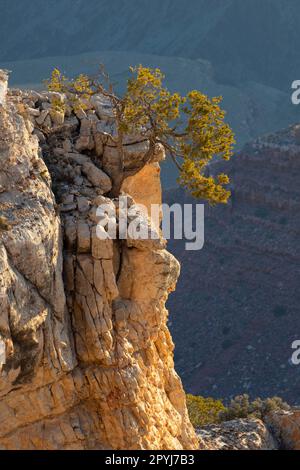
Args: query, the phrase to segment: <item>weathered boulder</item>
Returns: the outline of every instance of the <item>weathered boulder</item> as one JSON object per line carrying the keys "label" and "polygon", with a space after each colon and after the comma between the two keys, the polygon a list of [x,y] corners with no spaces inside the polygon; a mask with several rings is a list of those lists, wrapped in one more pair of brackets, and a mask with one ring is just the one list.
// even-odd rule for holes
{"label": "weathered boulder", "polygon": [[110,191],[112,187],[112,184],[110,179],[109,176],[100,169],[95,166],[92,162],[88,162],[83,164],[82,169],[83,172],[86,176],[89,181],[96,187],[100,188],[103,193],[104,194]]}
{"label": "weathered boulder", "polygon": [[153,219],[153,223],[159,228],[161,217],[161,213],[159,209],[156,217],[153,205],[160,206],[162,198],[160,178],[160,167],[158,163],[151,163],[144,166],[136,175],[126,178],[121,187],[121,191],[130,194],[134,199],[136,203],[143,204],[147,210],[146,212],[150,217],[152,210]]}
{"label": "weathered boulder", "polygon": [[300,450],[300,409],[294,409],[290,411],[286,411],[274,412],[267,416],[266,421],[272,432],[280,444],[280,448],[287,450]]}
{"label": "weathered boulder", "polygon": [[201,429],[197,429],[197,434],[200,439],[200,448],[207,450],[277,450],[277,442],[270,433],[265,424],[260,419],[238,419],[232,421],[224,422],[220,424],[215,424],[209,425]]}

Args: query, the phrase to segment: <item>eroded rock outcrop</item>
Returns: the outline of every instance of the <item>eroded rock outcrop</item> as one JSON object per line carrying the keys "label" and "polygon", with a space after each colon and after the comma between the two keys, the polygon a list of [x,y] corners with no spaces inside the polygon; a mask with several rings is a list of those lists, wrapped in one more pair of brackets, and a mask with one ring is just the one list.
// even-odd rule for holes
{"label": "eroded rock outcrop", "polygon": [[202,443],[201,446],[206,450],[275,450],[278,448],[278,444],[276,440],[272,435],[264,423],[258,419],[251,418],[247,419],[238,419],[218,424],[212,424],[196,431]]}
{"label": "eroded rock outcrop", "polygon": [[[5,354],[0,377],[0,449],[197,449],[198,441],[188,418],[181,382],[174,369],[172,340],[166,324],[168,315],[165,304],[169,293],[174,289],[179,272],[179,263],[166,250],[157,228],[142,213],[143,223],[159,235],[153,240],[102,240],[97,235],[97,208],[104,204],[119,211],[118,201],[108,197],[117,171],[115,149],[109,140],[109,130],[113,124],[109,106],[97,100],[91,108],[76,115],[69,109],[66,113],[54,112],[51,106],[52,94],[14,91],[8,93],[6,104],[0,108],[0,344]],[[136,198],[127,197],[132,217],[139,213],[136,202],[149,203],[149,193],[144,200],[139,186],[139,171],[158,176],[158,162],[163,156],[160,148],[146,170],[140,163],[148,144],[134,140],[126,145],[126,165],[136,170],[125,188]],[[155,203],[161,197],[157,179],[153,184]]]}
{"label": "eroded rock outcrop", "polygon": [[300,450],[300,412],[299,408],[295,408],[295,409],[288,411],[273,412],[266,417],[266,422],[270,429],[273,434],[276,438],[280,444],[280,448],[286,450]]}

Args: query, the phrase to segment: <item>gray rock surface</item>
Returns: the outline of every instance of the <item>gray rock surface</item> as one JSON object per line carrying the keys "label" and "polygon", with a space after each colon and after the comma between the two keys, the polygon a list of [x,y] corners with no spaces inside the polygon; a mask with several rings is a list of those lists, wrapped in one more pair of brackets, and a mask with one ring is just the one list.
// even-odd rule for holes
{"label": "gray rock surface", "polygon": [[239,419],[235,420],[207,426],[201,429],[197,429],[197,436],[201,439],[202,443],[200,448],[207,450],[274,450],[278,449],[278,444],[262,421],[257,419]]}

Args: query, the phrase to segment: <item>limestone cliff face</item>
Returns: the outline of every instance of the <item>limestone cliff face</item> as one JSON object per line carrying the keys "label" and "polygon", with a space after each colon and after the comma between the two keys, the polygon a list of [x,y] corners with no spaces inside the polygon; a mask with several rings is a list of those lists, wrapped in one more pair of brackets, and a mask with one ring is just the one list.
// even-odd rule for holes
{"label": "limestone cliff face", "polygon": [[[108,197],[115,171],[114,148],[109,142],[107,129],[112,125],[112,118],[103,103],[96,102],[91,109],[76,116],[70,111],[63,115],[50,111],[50,95],[16,91],[8,91],[6,103],[0,104],[0,412],[0,449],[192,449],[197,447],[198,441],[188,418],[181,382],[174,369],[172,340],[167,325],[166,301],[178,278],[179,265],[175,258],[165,250],[165,242],[159,237],[154,240],[101,240],[96,236],[97,208],[103,204],[118,209],[118,201]],[[122,190],[129,192],[128,200],[132,215],[136,213],[136,202],[150,204],[151,194],[140,186],[143,180],[152,191],[154,202],[160,201],[159,171],[158,162],[164,156],[159,148],[154,162],[144,169],[139,163],[147,148],[147,142],[129,142],[125,152],[128,163],[136,165],[136,175],[124,182]],[[144,218],[149,230],[159,230]]]}

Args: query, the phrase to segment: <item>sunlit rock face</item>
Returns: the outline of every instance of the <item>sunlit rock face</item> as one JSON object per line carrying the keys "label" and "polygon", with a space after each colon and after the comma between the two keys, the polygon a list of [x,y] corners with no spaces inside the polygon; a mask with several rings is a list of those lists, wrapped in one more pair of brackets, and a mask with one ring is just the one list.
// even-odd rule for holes
{"label": "sunlit rock face", "polygon": [[6,98],[8,82],[8,72],[1,70],[0,71],[0,106],[4,106]]}
{"label": "sunlit rock face", "polygon": [[277,450],[280,444],[270,432],[265,423],[259,419],[253,418],[249,418],[247,419],[238,419],[225,422],[218,424],[213,424],[206,426],[201,429],[197,429],[197,434],[202,440],[205,450],[220,450],[224,451],[241,450]]}
{"label": "sunlit rock face", "polygon": [[[198,447],[198,441],[188,418],[181,382],[174,369],[172,340],[166,324],[168,315],[165,305],[168,295],[175,287],[179,272],[179,262],[165,250],[165,241],[158,236],[155,240],[101,240],[96,235],[97,216],[96,208],[104,204],[116,210],[119,204],[109,196],[114,177],[104,168],[114,168],[106,149],[108,143],[101,129],[111,117],[95,108],[76,116],[73,112],[58,115],[50,109],[51,94],[14,91],[8,91],[6,103],[0,109],[0,403],[0,449],[192,449]],[[151,193],[137,194],[139,178],[153,190],[155,202],[160,202],[158,156],[145,169],[138,160],[147,146],[136,141],[131,150],[136,163],[136,172],[122,190],[129,192],[129,204],[133,210],[137,202],[150,203]],[[151,219],[144,218],[151,231]]]}

